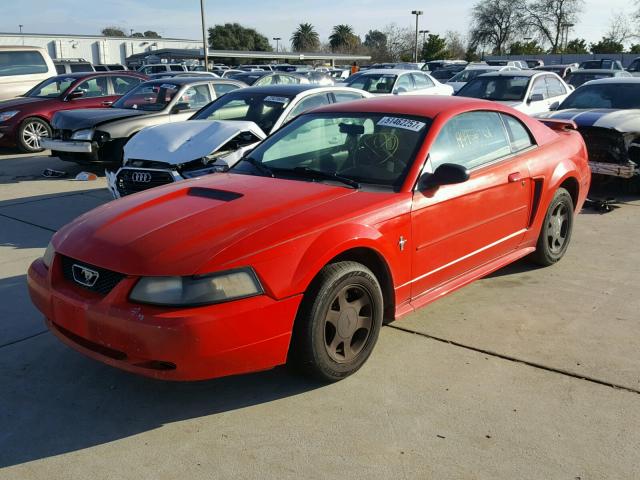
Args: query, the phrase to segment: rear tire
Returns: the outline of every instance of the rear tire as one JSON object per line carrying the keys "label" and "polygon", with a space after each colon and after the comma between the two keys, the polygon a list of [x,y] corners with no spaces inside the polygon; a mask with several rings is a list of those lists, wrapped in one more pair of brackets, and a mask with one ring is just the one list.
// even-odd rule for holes
{"label": "rear tire", "polygon": [[325,266],[314,280],[304,297],[294,327],[289,358],[290,365],[325,382],[335,382],[355,373],[366,361],[374,348],[382,325],[384,306],[382,291],[378,281],[373,273],[364,265],[350,261],[344,261]]}
{"label": "rear tire", "polygon": [[22,121],[18,129],[17,144],[21,151],[27,153],[36,153],[44,150],[40,145],[40,138],[45,137],[51,137],[52,132],[51,128],[47,122],[39,118],[33,117],[29,117]]}
{"label": "rear tire", "polygon": [[563,188],[559,188],[555,193],[546,213],[537,243],[536,250],[531,256],[532,261],[542,266],[549,266],[558,262],[565,254],[571,238],[574,216],[574,206],[572,198],[568,191]]}

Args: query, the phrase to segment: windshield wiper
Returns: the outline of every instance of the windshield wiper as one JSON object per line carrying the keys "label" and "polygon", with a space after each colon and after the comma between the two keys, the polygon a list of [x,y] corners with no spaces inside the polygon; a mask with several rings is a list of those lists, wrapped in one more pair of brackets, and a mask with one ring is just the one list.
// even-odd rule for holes
{"label": "windshield wiper", "polygon": [[241,160],[250,164],[255,168],[270,177],[274,178],[275,176],[273,171],[271,168],[264,164],[251,157],[245,157]]}
{"label": "windshield wiper", "polygon": [[319,170],[312,169],[307,167],[296,167],[289,171],[291,171],[295,173],[299,173],[309,177],[330,180],[334,180],[340,182],[349,186],[356,189],[360,189],[360,183],[352,179],[338,175],[336,172],[327,172]]}

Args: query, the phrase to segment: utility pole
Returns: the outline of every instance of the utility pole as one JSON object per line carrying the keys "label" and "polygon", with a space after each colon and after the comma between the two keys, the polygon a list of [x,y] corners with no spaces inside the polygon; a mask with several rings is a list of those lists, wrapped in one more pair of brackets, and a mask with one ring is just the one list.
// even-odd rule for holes
{"label": "utility pole", "polygon": [[413,10],[411,13],[416,16],[416,22],[415,41],[415,45],[414,60],[416,64],[418,61],[418,47],[419,25],[419,16],[423,14],[425,12],[418,10]]}
{"label": "utility pole", "polygon": [[201,12],[202,33],[203,41],[204,65],[205,71],[208,72],[208,44],[206,32],[206,25],[205,8],[204,4],[205,0],[200,0]]}
{"label": "utility pole", "polygon": [[280,52],[279,51],[279,42],[281,39],[281,37],[274,37],[272,38],[275,42],[276,40],[276,53]]}

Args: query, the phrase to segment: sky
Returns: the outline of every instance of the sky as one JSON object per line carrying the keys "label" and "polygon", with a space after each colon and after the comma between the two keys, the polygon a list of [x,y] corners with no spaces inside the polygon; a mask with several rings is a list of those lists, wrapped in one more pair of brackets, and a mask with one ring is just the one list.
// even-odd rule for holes
{"label": "sky", "polygon": [[[470,9],[479,0],[456,0],[449,2],[438,0],[325,0],[321,1],[293,0],[238,0],[234,1],[206,0],[207,26],[234,21],[254,28],[269,38],[281,37],[286,43],[299,23],[306,22],[312,23],[320,35],[322,41],[326,41],[334,24],[349,23],[362,38],[371,29],[382,29],[390,23],[415,28],[415,19],[410,12],[416,9],[426,12],[420,19],[420,28],[443,35],[447,30],[468,31]],[[104,26],[115,25],[136,31],[155,30],[164,37],[200,39],[200,0],[84,0],[23,0],[19,1],[0,0],[0,32],[18,32],[18,24],[24,24],[23,31],[32,33],[98,34]],[[632,12],[634,0],[585,0],[584,12],[569,38],[581,37],[591,41],[599,40],[607,30],[610,19],[615,12]]]}

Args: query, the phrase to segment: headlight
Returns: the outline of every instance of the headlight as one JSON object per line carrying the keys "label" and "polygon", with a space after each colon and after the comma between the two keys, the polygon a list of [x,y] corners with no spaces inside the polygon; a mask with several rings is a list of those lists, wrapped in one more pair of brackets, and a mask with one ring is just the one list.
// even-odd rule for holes
{"label": "headlight", "polygon": [[72,140],[83,140],[88,141],[92,140],[93,135],[93,131],[90,129],[84,129],[86,130],[81,130],[77,131],[72,134]]}
{"label": "headlight", "polygon": [[240,299],[262,294],[263,290],[253,270],[249,268],[243,268],[213,274],[188,277],[142,277],[135,286],[130,295],[130,300],[135,302],[168,306],[197,306],[217,303]]}
{"label": "headlight", "polygon": [[55,251],[53,247],[51,242],[50,242],[47,247],[42,257],[42,260],[46,267],[50,268],[53,261],[55,255]]}
{"label": "headlight", "polygon": [[16,110],[14,111],[10,111],[0,112],[0,122],[3,122],[11,118],[20,112]]}

